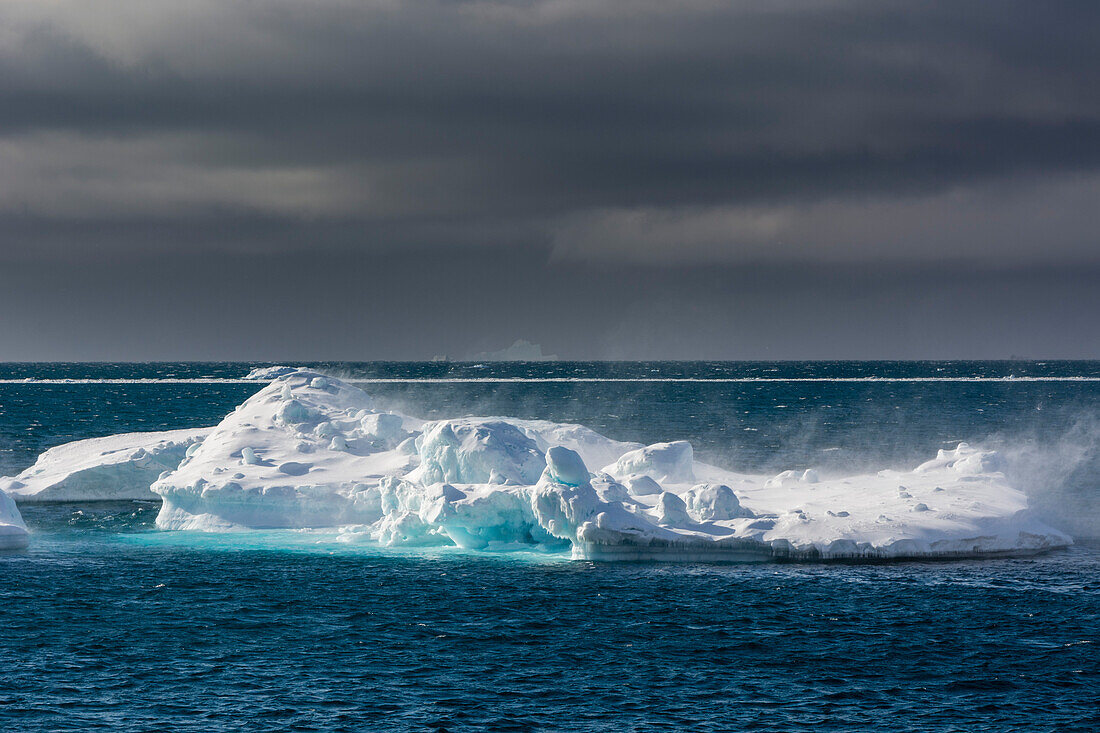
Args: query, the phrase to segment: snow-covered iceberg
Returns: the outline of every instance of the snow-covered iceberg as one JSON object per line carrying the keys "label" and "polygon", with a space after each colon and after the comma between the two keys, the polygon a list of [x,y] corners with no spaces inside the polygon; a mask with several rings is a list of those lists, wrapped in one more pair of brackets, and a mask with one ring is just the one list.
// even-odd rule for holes
{"label": "snow-covered iceberg", "polygon": [[33,465],[15,477],[0,477],[0,488],[19,502],[150,499],[159,498],[150,491],[150,485],[160,474],[176,469],[187,451],[201,442],[211,428],[129,433],[71,442],[52,448],[41,454]]}
{"label": "snow-covered iceberg", "polygon": [[645,446],[611,440],[582,426],[496,417],[425,421],[376,409],[368,395],[348,383],[307,370],[284,373],[231,413],[151,488],[164,499],[156,524],[164,529],[299,528],[339,527],[349,541],[364,539],[390,545],[452,544],[475,549],[541,548],[572,551],[573,557],[595,559],[738,560],[963,556],[1034,552],[1069,545],[1070,538],[1031,517],[1024,493],[1008,485],[995,453],[961,444],[913,470],[829,478],[810,470],[767,476],[736,473],[695,461],[690,444],[682,441]]}
{"label": "snow-covered iceberg", "polygon": [[16,504],[4,491],[0,489],[0,550],[19,549],[26,547],[28,543],[29,535]]}

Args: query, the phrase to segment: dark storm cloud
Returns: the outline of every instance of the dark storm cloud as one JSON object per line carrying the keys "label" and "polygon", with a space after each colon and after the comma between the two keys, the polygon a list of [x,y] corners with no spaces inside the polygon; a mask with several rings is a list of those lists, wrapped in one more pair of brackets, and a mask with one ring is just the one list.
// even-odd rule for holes
{"label": "dark storm cloud", "polygon": [[[603,346],[627,318],[606,287],[566,273],[571,263],[627,262],[634,278],[658,264],[672,281],[648,290],[668,303],[696,302],[692,267],[784,279],[770,263],[846,263],[909,273],[905,293],[942,281],[918,264],[948,259],[982,269],[1042,267],[1090,273],[1100,259],[1093,221],[1100,194],[1100,7],[1094,2],[681,2],[350,2],[83,2],[14,0],[0,5],[0,266],[43,289],[66,263],[108,260],[133,283],[153,255],[175,263],[193,257],[243,273],[247,258],[267,255],[293,272],[303,261],[354,263],[377,283],[403,277],[411,289],[446,257],[481,264],[500,304],[528,297],[530,281],[618,316],[546,351],[578,355],[619,352]],[[540,329],[550,334],[556,310],[545,302],[517,324],[480,316],[492,338],[469,327],[463,339],[497,339],[472,350],[492,350]],[[738,303],[714,293],[692,313],[720,322]],[[382,354],[426,354],[380,326],[375,336]],[[402,310],[392,298],[369,306],[396,331],[404,330]],[[307,301],[328,302],[324,277],[296,285]],[[264,301],[257,279],[240,276],[234,299]],[[422,303],[445,306],[443,295],[419,293]],[[399,263],[420,263],[420,278],[409,275]],[[286,280],[270,264],[263,271],[273,282]],[[605,298],[580,293],[581,281]]]}
{"label": "dark storm cloud", "polygon": [[[175,148],[142,163],[164,167],[186,161],[183,174],[306,170],[351,187],[363,176],[378,189],[329,195],[331,209],[347,214],[380,195],[388,210],[411,216],[517,211],[530,216],[604,207],[706,204],[865,192],[934,190],[984,177],[1094,169],[1100,162],[1100,49],[1094,41],[1100,13],[1094,4],[844,3],[339,3],[199,3],[180,10],[158,2],[101,4],[19,4],[7,10],[9,40],[0,62],[0,130],[16,142],[44,131],[81,136],[74,146],[140,135]],[[80,162],[128,178],[123,147],[109,160]],[[294,212],[294,202],[275,199],[272,208]]]}

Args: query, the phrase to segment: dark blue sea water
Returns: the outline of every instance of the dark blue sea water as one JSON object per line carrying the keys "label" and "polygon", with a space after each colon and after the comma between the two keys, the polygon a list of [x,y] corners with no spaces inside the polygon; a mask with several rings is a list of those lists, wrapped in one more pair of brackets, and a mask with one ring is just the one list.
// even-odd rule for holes
{"label": "dark blue sea water", "polygon": [[[852,730],[1100,730],[1100,544],[1086,539],[1067,551],[1025,559],[927,563],[720,565],[593,564],[536,554],[484,555],[448,550],[397,552],[342,544],[324,533],[271,532],[225,535],[156,532],[152,503],[23,506],[34,539],[28,551],[0,554],[0,730],[222,731],[239,730]],[[375,382],[362,385],[384,403],[424,416],[477,412],[583,422],[617,439],[690,439],[704,459],[752,470],[820,466],[827,470],[907,465],[961,439],[1001,446],[1050,520],[1088,536],[1098,521],[1100,381],[1098,362],[619,364],[329,364],[322,369]],[[68,365],[0,365],[0,473],[15,473],[53,444],[105,434],[212,424],[261,385],[207,381],[240,377],[251,364]],[[25,380],[187,379],[191,382],[17,382]],[[642,381],[499,381],[545,379]]]}

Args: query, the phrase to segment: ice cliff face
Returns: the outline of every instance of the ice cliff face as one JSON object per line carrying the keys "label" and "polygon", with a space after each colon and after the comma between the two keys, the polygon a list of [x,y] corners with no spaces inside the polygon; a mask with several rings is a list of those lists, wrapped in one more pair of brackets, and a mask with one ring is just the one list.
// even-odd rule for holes
{"label": "ice cliff face", "polygon": [[695,461],[690,444],[683,441],[645,446],[614,441],[580,426],[494,417],[425,421],[375,410],[366,393],[337,379],[301,369],[282,374],[226,418],[172,470],[166,471],[151,487],[164,501],[157,523],[162,529],[297,528],[340,527],[349,541],[364,539],[391,545],[453,544],[473,549],[570,548],[575,557],[676,560],[928,556],[958,556],[1035,551],[1066,545],[1071,539],[1029,517],[1025,494],[1007,485],[994,455],[962,444],[912,471],[834,478],[819,478],[813,471],[785,472],[775,477],[733,473]]}

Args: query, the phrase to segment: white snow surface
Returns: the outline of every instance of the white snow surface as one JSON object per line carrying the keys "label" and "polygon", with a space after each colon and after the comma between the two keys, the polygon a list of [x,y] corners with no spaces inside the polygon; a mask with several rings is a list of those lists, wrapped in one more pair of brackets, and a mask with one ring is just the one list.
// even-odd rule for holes
{"label": "white snow surface", "polygon": [[71,442],[50,449],[39,456],[35,464],[15,477],[0,477],[0,488],[19,502],[158,499],[149,486],[160,474],[177,468],[187,450],[201,442],[211,428],[201,428],[158,432],[137,432]]}
{"label": "white snow surface", "polygon": [[161,476],[150,488],[164,499],[157,523],[162,529],[339,528],[346,541],[368,540],[388,545],[455,545],[478,550],[570,549],[575,559],[734,560],[979,556],[1036,552],[1071,544],[1071,538],[1031,517],[1024,492],[1007,484],[996,453],[961,444],[914,469],[843,477],[819,476],[813,469],[770,476],[737,473],[696,461],[689,443],[682,441],[645,446],[611,440],[582,426],[500,417],[466,417],[428,422],[374,409],[369,395],[343,381],[304,369],[282,374],[224,419],[174,470]]}
{"label": "white snow surface", "polygon": [[0,489],[0,550],[21,549],[28,545],[29,535],[16,504],[4,491]]}

